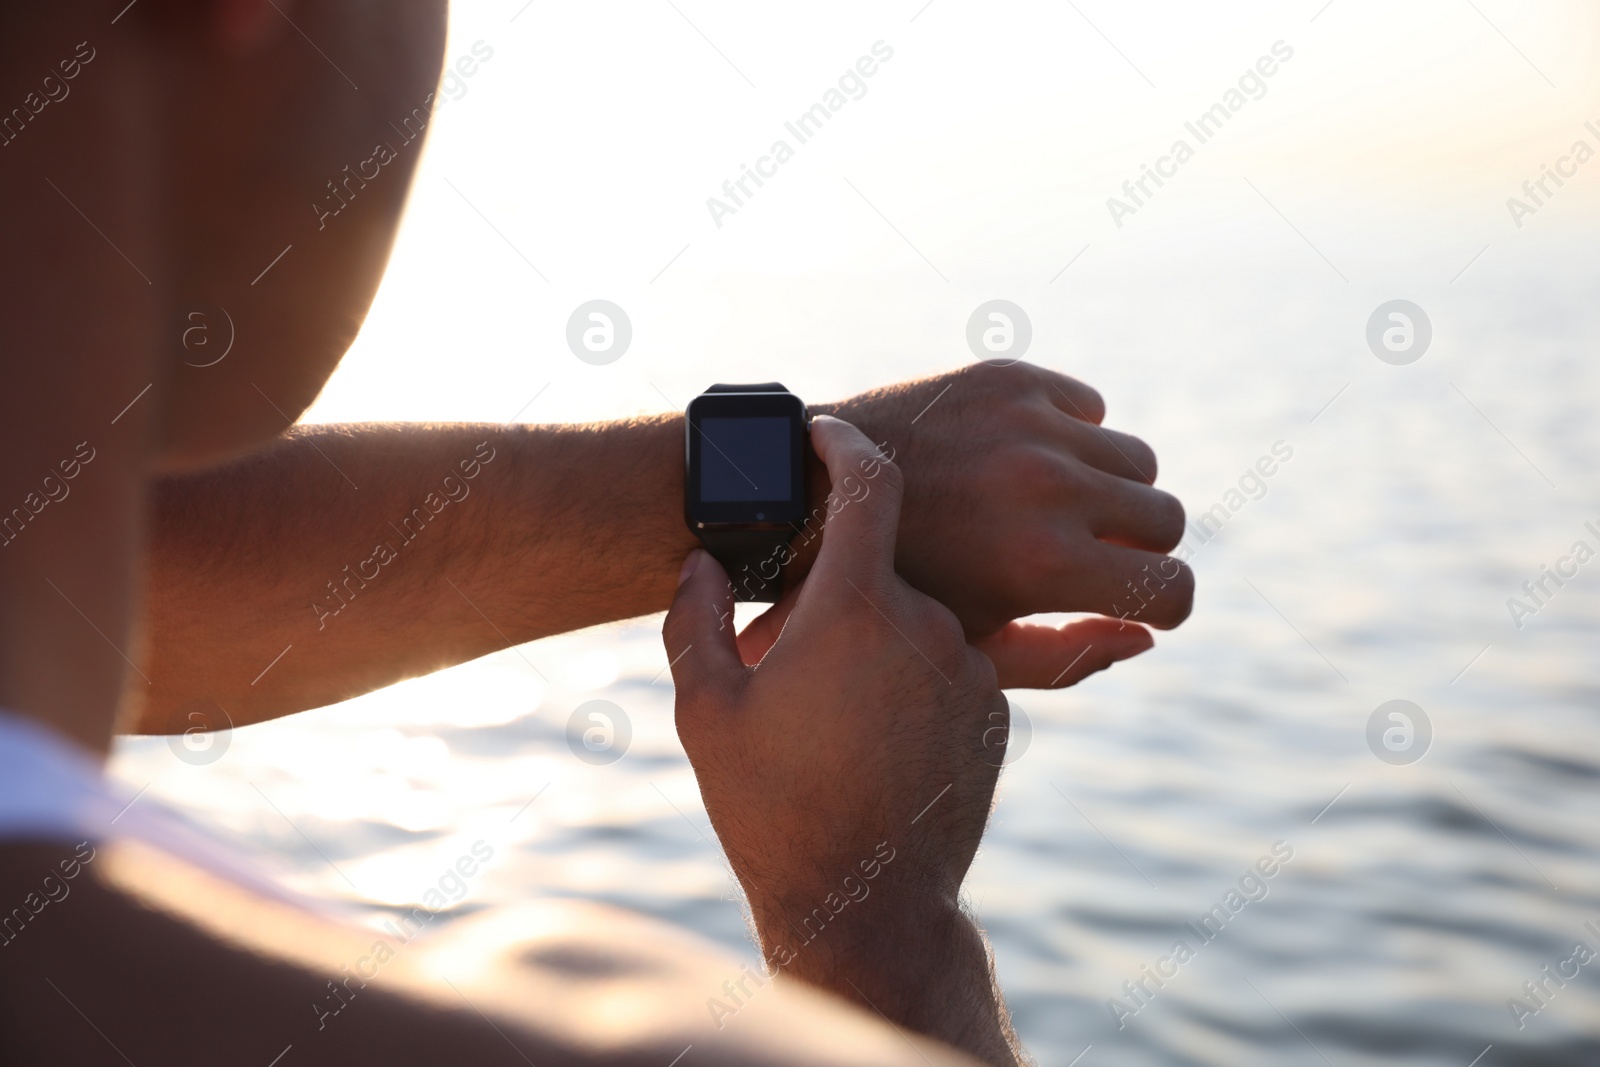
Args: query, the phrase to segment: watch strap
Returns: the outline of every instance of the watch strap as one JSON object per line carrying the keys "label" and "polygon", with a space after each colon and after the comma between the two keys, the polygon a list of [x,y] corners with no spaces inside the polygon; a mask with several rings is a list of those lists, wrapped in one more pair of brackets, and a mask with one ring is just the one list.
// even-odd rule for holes
{"label": "watch strap", "polygon": [[725,569],[737,601],[775,603],[781,595],[782,587],[781,567],[789,554],[785,549],[793,534],[793,530],[702,530],[696,532],[706,548]]}
{"label": "watch strap", "polygon": [[785,393],[790,392],[781,383],[775,382],[752,384],[731,384],[725,383],[713,384],[704,391],[710,393]]}

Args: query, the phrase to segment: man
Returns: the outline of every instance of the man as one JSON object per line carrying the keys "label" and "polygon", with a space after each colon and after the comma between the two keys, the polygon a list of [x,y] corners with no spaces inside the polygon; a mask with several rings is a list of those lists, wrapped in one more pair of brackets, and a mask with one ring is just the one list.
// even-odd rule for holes
{"label": "man", "polygon": [[[1183,529],[1177,502],[1151,488],[1155,459],[1141,442],[1098,426],[1104,408],[1087,386],[1031,367],[982,367],[816,407],[817,499],[855,477],[870,490],[838,496],[819,546],[791,565],[786,598],[735,638],[726,577],[680,526],[682,424],[676,416],[581,428],[355,427],[285,430],[313,398],[358,329],[379,280],[417,157],[444,41],[442,1],[138,0],[9,6],[1,14],[0,140],[5,345],[0,443],[0,1043],[4,1063],[743,1063],[800,1064],[1018,1062],[983,937],[957,900],[994,795],[993,727],[1006,721],[1000,686],[1061,686],[1150,647],[1142,623],[1175,626],[1189,611],[1192,577],[1167,556]],[[772,977],[743,972],[701,943],[613,909],[546,903],[474,916],[379,955],[371,935],[283,899],[228,862],[221,844],[184,839],[144,803],[122,809],[98,777],[114,732],[186,729],[194,709],[225,707],[237,725],[309,708],[541,635],[669,608],[664,634],[678,690],[677,723],[719,837],[745,891]],[[347,585],[345,568],[463,461],[477,462],[471,505],[418,535],[379,577]],[[227,308],[238,342],[226,360],[202,368],[178,342],[194,309]],[[730,984],[741,990],[739,1013],[717,1030],[703,1005]],[[1045,610],[1106,614],[1056,630],[1012,621]],[[947,386],[936,418],[915,418]]]}

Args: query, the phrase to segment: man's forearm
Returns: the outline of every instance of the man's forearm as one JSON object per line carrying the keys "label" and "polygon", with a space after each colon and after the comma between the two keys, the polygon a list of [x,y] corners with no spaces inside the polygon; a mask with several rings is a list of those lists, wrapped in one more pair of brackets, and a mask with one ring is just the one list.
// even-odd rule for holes
{"label": "man's forearm", "polygon": [[155,496],[149,589],[147,686],[136,680],[143,708],[129,730],[159,733],[215,721],[218,706],[236,726],[326,704],[541,636],[663,610],[670,604],[677,570],[694,541],[682,523],[682,421],[676,415],[595,426],[405,425],[367,424],[302,428],[266,452],[214,470],[164,480]]}
{"label": "man's forearm", "polygon": [[[164,481],[155,492],[145,637],[151,655],[125,706],[137,710],[123,728],[156,731],[222,724],[219,707],[236,725],[323,705],[522,641],[667,608],[679,564],[695,543],[682,523],[682,419],[678,415],[581,427],[374,425],[300,428],[268,451],[219,469]],[[892,453],[906,480],[894,567],[910,584],[953,609],[971,641],[989,640],[1011,619],[1041,612],[1094,612],[1119,618],[1116,632],[1075,633],[1083,624],[984,645],[1006,685],[1065,685],[1150,645],[1136,621],[1167,628],[1182,620],[1192,603],[1192,575],[1175,560],[1156,554],[1176,543],[1183,527],[1181,506],[1132,477],[1153,478],[1154,459],[1143,442],[1094,425],[1104,410],[1097,393],[1070,379],[1021,364],[1004,368],[980,365],[810,408],[839,416]],[[820,539],[803,537],[785,580],[806,574]],[[470,480],[460,468],[484,444],[494,454]],[[824,499],[828,480],[819,470],[810,484],[814,504]],[[463,499],[451,500],[442,479],[455,475]]]}

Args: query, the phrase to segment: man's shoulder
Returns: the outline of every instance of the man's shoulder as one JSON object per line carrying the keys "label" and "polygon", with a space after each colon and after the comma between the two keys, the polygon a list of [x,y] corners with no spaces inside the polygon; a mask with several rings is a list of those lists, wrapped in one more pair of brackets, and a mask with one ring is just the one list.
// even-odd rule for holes
{"label": "man's shoulder", "polygon": [[[79,842],[0,843],[0,927],[15,907],[28,914],[0,946],[0,1063],[268,1062],[292,1045],[296,1063],[470,1063],[666,1064],[693,1045],[696,1064],[912,1064],[969,1062],[930,1042],[914,1047],[879,1020],[794,982],[760,976],[740,958],[654,919],[599,904],[561,899],[487,910],[459,919],[414,909],[410,918],[373,928],[341,924],[273,899],[149,846],[130,842],[92,843],[93,857],[79,857]],[[65,878],[64,859],[80,864],[75,877]]]}

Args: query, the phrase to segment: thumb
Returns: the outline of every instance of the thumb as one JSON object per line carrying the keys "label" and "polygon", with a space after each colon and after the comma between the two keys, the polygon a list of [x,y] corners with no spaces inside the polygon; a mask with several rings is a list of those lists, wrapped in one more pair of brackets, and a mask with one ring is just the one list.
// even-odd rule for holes
{"label": "thumb", "polygon": [[812,582],[828,587],[845,579],[860,580],[892,576],[903,490],[903,477],[898,467],[852,425],[824,414],[812,420],[811,440],[819,457],[826,465],[831,483],[822,545],[809,577]]}
{"label": "thumb", "polygon": [[974,644],[993,661],[1001,689],[1024,688],[1050,689],[1068,687],[1119,662],[1138,655],[1154,646],[1150,633],[1143,626],[1128,624],[1115,619],[1094,617],[1070,622],[1058,627],[1028,623],[1014,622]]}
{"label": "thumb", "polygon": [[746,672],[737,648],[733,617],[734,595],[722,566],[703,549],[694,549],[686,559],[680,573],[677,593],[663,625],[663,639],[679,697],[699,698],[730,694],[742,685]]}

